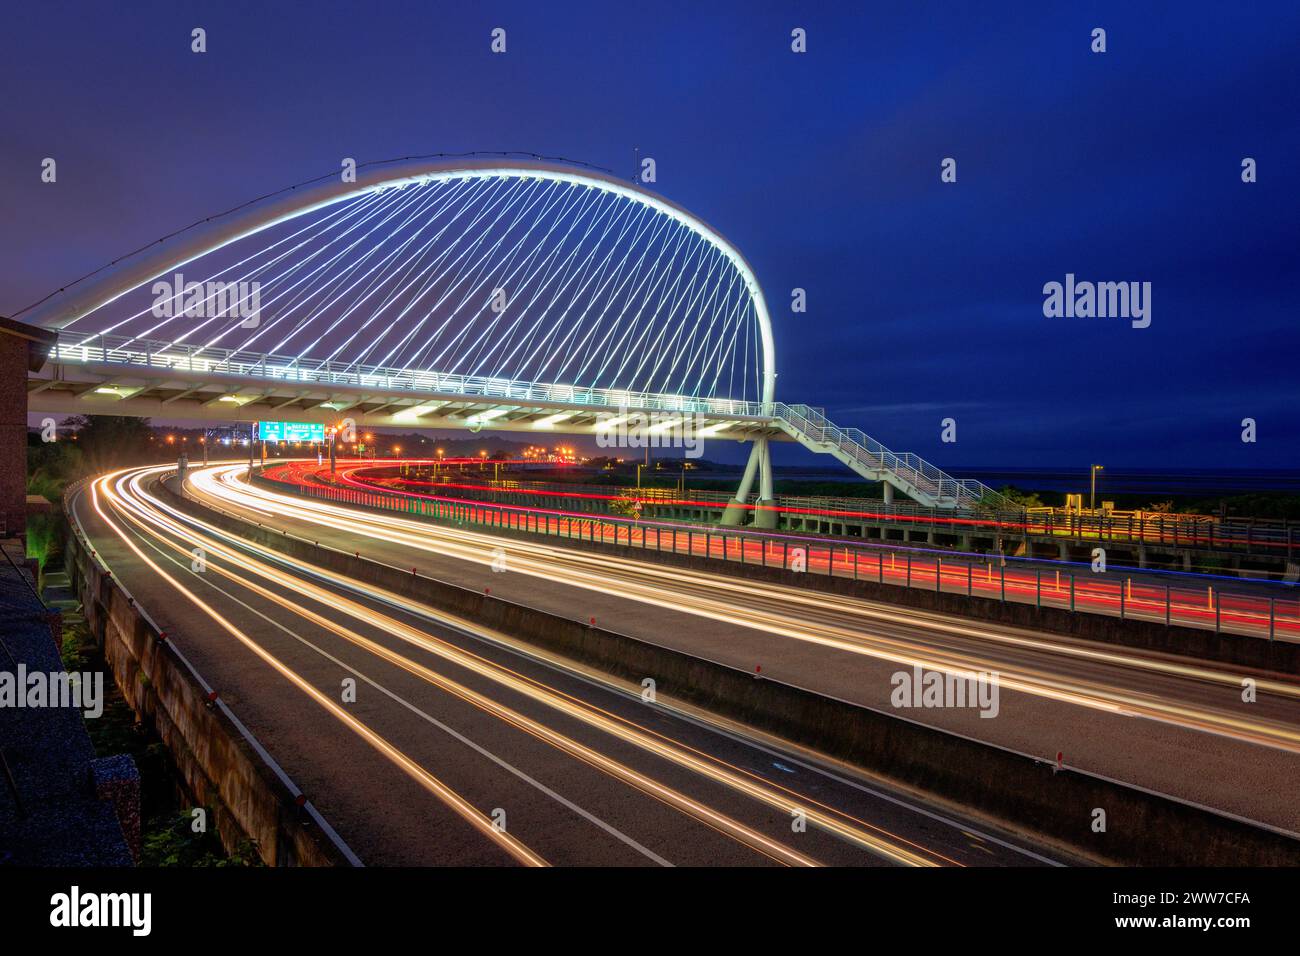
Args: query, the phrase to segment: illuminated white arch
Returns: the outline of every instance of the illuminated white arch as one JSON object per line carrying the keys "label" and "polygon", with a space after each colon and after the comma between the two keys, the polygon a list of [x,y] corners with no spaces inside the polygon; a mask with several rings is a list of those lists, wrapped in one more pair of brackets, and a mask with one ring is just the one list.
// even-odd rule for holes
{"label": "illuminated white arch", "polygon": [[651,192],[607,174],[539,161],[481,159],[477,160],[425,161],[391,164],[359,171],[355,183],[334,179],[260,200],[183,232],[102,271],[73,290],[63,290],[22,317],[29,323],[58,330],[129,292],[204,255],[289,220],[356,197],[390,187],[462,179],[529,178],[594,187],[648,207],[675,220],[709,243],[730,262],[746,285],[757,318],[762,349],[762,402],[773,403],[776,377],[774,347],[770,317],[760,285],[752,269],[741,253],[714,229],[679,206]]}

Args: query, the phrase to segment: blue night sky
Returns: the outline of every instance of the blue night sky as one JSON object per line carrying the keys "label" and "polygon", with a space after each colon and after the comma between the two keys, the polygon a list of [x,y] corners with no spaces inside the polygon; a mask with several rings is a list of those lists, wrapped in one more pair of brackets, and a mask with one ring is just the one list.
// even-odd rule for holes
{"label": "blue night sky", "polygon": [[[1300,5],[1293,3],[934,4],[818,3],[288,3],[10,4],[2,79],[0,313],[10,314],[84,272],[195,219],[337,167],[345,155],[363,161],[440,151],[523,150],[582,159],[632,176],[635,145],[658,162],[657,190],[718,228],[752,261],[775,315],[780,399],[824,406],[833,419],[945,465],[1300,467],[1296,316],[1300,203]],[[1042,286],[1070,272],[1082,279],[1152,283],[1152,326],[1138,331],[1122,319],[1044,318]],[[507,28],[508,54],[489,53],[489,30]],[[790,315],[791,288],[807,289],[808,314]],[[957,419],[958,444],[940,444],[940,419]],[[190,29],[207,29],[209,53],[190,53]],[[58,159],[58,184],[40,183],[40,160]],[[809,53],[790,53],[791,28],[807,29]],[[940,183],[940,161],[957,159],[958,183]],[[1240,442],[1241,419],[1258,420],[1258,443]],[[1240,162],[1255,157],[1260,181],[1242,184]],[[1090,31],[1106,28],[1108,53],[1090,52]]]}

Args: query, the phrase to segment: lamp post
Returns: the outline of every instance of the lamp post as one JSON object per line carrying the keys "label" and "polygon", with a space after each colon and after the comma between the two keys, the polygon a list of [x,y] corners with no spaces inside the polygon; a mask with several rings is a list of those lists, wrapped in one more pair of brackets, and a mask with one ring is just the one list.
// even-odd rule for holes
{"label": "lamp post", "polygon": [[1090,470],[1091,489],[1090,496],[1090,511],[1095,511],[1095,501],[1096,479],[1097,472],[1104,469],[1104,465],[1094,464]]}

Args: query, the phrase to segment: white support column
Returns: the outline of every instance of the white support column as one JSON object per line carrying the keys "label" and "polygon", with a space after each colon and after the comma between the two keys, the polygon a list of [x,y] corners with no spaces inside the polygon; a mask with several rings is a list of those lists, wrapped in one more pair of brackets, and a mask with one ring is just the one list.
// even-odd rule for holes
{"label": "white support column", "polygon": [[727,504],[721,519],[721,525],[735,527],[743,524],[747,509],[745,506],[763,455],[761,443],[765,444],[765,438],[754,441],[740,485],[732,501]]}
{"label": "white support column", "polygon": [[756,445],[760,448],[760,486],[758,508],[755,512],[754,523],[756,527],[769,529],[778,527],[779,515],[775,508],[770,446],[769,439],[765,437],[757,440]]}

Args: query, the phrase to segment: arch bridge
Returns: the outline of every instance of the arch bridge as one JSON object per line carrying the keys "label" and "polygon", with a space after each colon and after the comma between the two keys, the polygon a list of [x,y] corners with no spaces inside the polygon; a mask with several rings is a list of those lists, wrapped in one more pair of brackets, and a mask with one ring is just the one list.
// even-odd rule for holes
{"label": "arch bridge", "polygon": [[49,361],[28,375],[28,409],[34,413],[139,415],[233,422],[284,418],[329,423],[349,417],[359,425],[597,435],[633,425],[647,438],[687,431],[693,438],[752,442],[750,457],[726,523],[739,523],[756,481],[759,504],[773,500],[770,442],[792,441],[833,456],[862,476],[932,507],[955,508],[998,497],[978,482],[956,480],[915,455],[894,453],[857,429],[841,429],[813,407],[776,401],[776,360],[771,317],[755,273],[738,249],[709,225],[664,197],[601,171],[541,159],[475,158],[389,161],[359,168],[352,182],[335,175],[272,194],[190,227],[121,259],[20,313],[23,323],[43,329]]}

